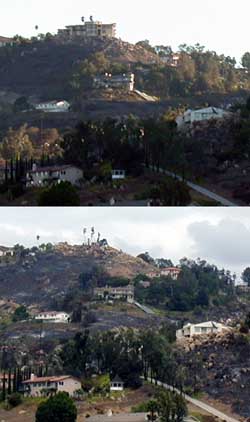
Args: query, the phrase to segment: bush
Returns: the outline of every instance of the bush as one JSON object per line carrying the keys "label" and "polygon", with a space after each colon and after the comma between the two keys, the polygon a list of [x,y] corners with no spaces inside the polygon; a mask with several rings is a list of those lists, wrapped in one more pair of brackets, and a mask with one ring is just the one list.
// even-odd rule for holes
{"label": "bush", "polygon": [[76,422],[77,416],[77,410],[73,400],[69,397],[67,393],[63,392],[59,392],[56,396],[50,398],[45,402],[41,403],[38,408],[36,414],[36,422]]}
{"label": "bush", "polygon": [[29,318],[29,314],[25,306],[22,305],[15,309],[13,316],[12,317],[13,322],[21,321],[23,320],[27,320]]}
{"label": "bush", "polygon": [[60,182],[62,183],[52,185],[50,188],[44,190],[40,195],[38,199],[38,205],[41,206],[80,206],[80,198],[76,189],[71,183],[67,182]]}
{"label": "bush", "polygon": [[17,393],[12,393],[12,394],[8,396],[8,403],[11,407],[15,407],[21,404],[22,402],[22,398],[21,394]]}

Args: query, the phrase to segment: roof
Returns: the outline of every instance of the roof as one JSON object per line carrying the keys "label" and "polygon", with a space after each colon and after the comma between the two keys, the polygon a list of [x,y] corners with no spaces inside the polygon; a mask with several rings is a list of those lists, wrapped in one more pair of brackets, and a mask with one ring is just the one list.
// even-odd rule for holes
{"label": "roof", "polygon": [[124,383],[124,382],[117,374],[111,381],[111,383]]}
{"label": "roof", "polygon": [[13,248],[10,247],[0,246],[0,251],[6,252],[5,251],[7,252],[8,251],[13,251]]}
{"label": "roof", "polygon": [[[8,379],[9,375],[7,370],[4,375],[4,373],[0,373],[0,377],[1,381],[5,376],[5,379]],[[12,374],[10,375],[11,379],[14,379],[14,374]]]}
{"label": "roof", "polygon": [[36,104],[36,106],[42,105],[45,104],[57,105],[62,103],[66,103],[69,104],[68,101],[64,100],[54,100],[50,101],[46,101]]}
{"label": "roof", "polygon": [[223,326],[223,324],[212,321],[207,321],[209,322],[205,322],[197,324],[193,324],[189,323],[184,326],[183,328],[187,328],[192,326],[197,327],[213,328],[217,328]]}
{"label": "roof", "polygon": [[61,311],[62,312],[54,311],[49,311],[45,312],[47,311],[42,311],[41,313],[40,311],[38,315],[42,315],[44,314],[54,316],[64,314],[68,315],[68,313]]}
{"label": "roof", "polygon": [[13,39],[8,37],[0,36],[0,42],[13,42]]}
{"label": "roof", "polygon": [[53,166],[42,167],[38,167],[36,170],[32,170],[28,171],[29,174],[33,173],[46,172],[53,172],[65,170],[71,168],[76,168],[80,170],[81,170],[80,168],[74,165],[68,164],[70,165]]}
{"label": "roof", "polygon": [[39,377],[35,377],[32,379],[27,380],[23,381],[23,384],[39,383],[48,382],[58,382],[62,381],[66,379],[74,379],[78,381],[79,381],[78,379],[72,376],[68,375],[63,375],[61,376],[55,376]]}
{"label": "roof", "polygon": [[166,267],[161,269],[163,271],[169,270],[170,271],[177,271],[181,272],[182,270],[180,268],[176,267]]}

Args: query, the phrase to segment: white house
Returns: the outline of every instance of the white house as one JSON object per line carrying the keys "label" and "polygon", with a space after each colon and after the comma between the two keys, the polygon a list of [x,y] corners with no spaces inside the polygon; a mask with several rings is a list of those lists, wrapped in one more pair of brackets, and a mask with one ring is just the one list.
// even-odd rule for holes
{"label": "white house", "polygon": [[122,89],[130,92],[134,91],[135,81],[135,75],[132,73],[116,75],[108,74],[110,73],[105,73],[105,75],[96,76],[94,79],[93,84],[94,82],[94,87],[98,89],[101,88]]}
{"label": "white house", "polygon": [[225,331],[229,331],[231,327],[228,327],[220,323],[219,323],[212,321],[196,324],[187,323],[189,324],[184,325],[182,329],[177,330],[176,335],[177,339],[181,339],[185,337],[189,337],[189,338],[194,336],[205,335],[215,333],[219,333]]}
{"label": "white house", "polygon": [[68,313],[64,312],[51,312],[47,311],[49,312],[41,312],[37,315],[35,316],[35,320],[38,320],[46,322],[57,323],[69,323],[70,319],[70,315]]}
{"label": "white house", "polygon": [[127,285],[129,286],[121,287],[110,287],[112,286],[100,287],[94,288],[94,296],[95,296],[101,299],[118,300],[125,300],[129,303],[133,303],[134,301],[134,286],[132,285]]}
{"label": "white house", "polygon": [[58,183],[67,181],[76,186],[80,184],[80,181],[83,177],[83,170],[73,165],[68,165],[41,167],[39,168],[33,165],[33,169],[26,174],[26,187],[43,187],[52,183]]}
{"label": "white house", "polygon": [[174,267],[167,267],[162,269],[161,270],[161,276],[170,276],[173,280],[177,280],[182,270],[180,268]]}
{"label": "white house", "polygon": [[205,108],[196,110],[190,110],[192,109],[187,110],[184,114],[180,115],[176,118],[176,122],[179,129],[185,129],[185,127],[187,127],[191,126],[194,122],[198,122],[207,121],[213,119],[222,119],[230,116],[232,114],[231,113],[220,108],[212,107],[207,107],[209,108]]}
{"label": "white house", "polygon": [[113,170],[112,173],[112,180],[124,180],[126,178],[126,174],[125,170]]}
{"label": "white house", "polygon": [[54,101],[45,102],[34,105],[35,109],[40,111],[49,112],[68,112],[70,107],[70,104],[66,101],[65,100],[57,101],[56,100]]}
{"label": "white house", "polygon": [[111,382],[110,387],[110,391],[123,391],[124,389],[124,383],[119,376],[115,376],[115,377]]}
{"label": "white house", "polygon": [[23,381],[22,385],[25,395],[33,397],[37,397],[47,395],[51,393],[64,392],[68,393],[72,398],[77,390],[81,389],[81,383],[78,379],[68,375],[60,376],[41,377],[37,377],[32,373],[30,380]]}

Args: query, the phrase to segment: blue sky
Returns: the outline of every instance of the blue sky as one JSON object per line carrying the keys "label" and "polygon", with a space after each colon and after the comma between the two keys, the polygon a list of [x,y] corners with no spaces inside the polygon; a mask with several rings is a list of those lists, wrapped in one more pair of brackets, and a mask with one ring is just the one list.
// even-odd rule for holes
{"label": "blue sky", "polygon": [[133,42],[148,38],[153,45],[160,44],[172,45],[175,49],[181,43],[193,44],[197,42],[215,51],[240,58],[243,53],[250,50],[248,31],[250,4],[249,0],[240,0],[236,2],[231,0],[212,0],[205,2],[198,0],[180,1],[156,0],[152,1],[138,0],[127,0],[123,2],[116,0],[44,0],[40,1],[34,0],[9,0],[1,4],[0,23],[0,35],[11,36],[17,33],[27,36],[35,34],[35,25],[39,25],[40,32],[55,32],[59,27],[63,27],[68,24],[76,24],[80,22],[82,16],[88,17],[92,15],[97,19],[107,22],[118,22],[118,35],[123,39]]}
{"label": "blue sky", "polygon": [[91,209],[85,208],[41,208],[37,207],[13,208],[0,207],[0,245],[12,246],[17,243],[29,246],[37,244],[36,236],[40,235],[40,243],[67,241],[72,244],[79,244],[83,242],[83,228],[88,227],[88,236],[93,225],[102,238],[107,238],[110,245],[134,255],[147,251],[156,258],[160,257],[171,258],[175,264],[183,257],[195,258],[199,257],[217,265],[236,272],[239,278],[242,271],[250,265],[250,214],[248,208],[225,208],[221,207],[213,208],[150,208],[146,207],[138,208],[115,208],[95,207]]}

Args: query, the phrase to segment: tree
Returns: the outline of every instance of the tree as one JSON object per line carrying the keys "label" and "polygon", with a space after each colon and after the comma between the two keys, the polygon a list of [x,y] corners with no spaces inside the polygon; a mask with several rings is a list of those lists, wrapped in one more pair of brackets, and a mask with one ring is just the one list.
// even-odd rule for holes
{"label": "tree", "polygon": [[247,52],[243,55],[242,60],[242,66],[248,70],[250,70],[250,52]]}
{"label": "tree", "polygon": [[38,202],[38,206],[80,206],[80,198],[76,189],[70,182],[62,182],[57,184],[54,184],[50,187],[46,189],[39,195]]}
{"label": "tree", "polygon": [[242,276],[242,280],[250,286],[250,267],[248,267],[243,271]]}
{"label": "tree", "polygon": [[59,392],[56,396],[50,398],[45,402],[41,403],[38,407],[36,414],[36,422],[76,422],[77,416],[77,410],[73,400],[69,397],[67,393],[63,392]]}
{"label": "tree", "polygon": [[155,400],[151,400],[147,403],[146,408],[147,412],[149,412],[148,420],[153,422],[154,421],[156,420],[156,413],[158,410],[158,402]]}
{"label": "tree", "polygon": [[17,99],[14,104],[13,108],[14,112],[20,112],[25,111],[30,109],[30,105],[27,99],[27,97],[23,96],[18,98]]}
{"label": "tree", "polygon": [[29,318],[29,314],[25,306],[23,305],[22,305],[15,309],[12,319],[15,322],[25,320],[27,320]]}

